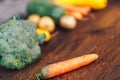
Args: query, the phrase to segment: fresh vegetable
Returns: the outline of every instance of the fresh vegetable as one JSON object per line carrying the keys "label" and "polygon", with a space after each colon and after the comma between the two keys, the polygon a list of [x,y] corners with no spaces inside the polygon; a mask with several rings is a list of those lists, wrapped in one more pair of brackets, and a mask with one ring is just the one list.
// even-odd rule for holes
{"label": "fresh vegetable", "polygon": [[68,9],[67,14],[72,16],[77,20],[82,20],[83,18],[82,14],[76,11],[69,11]]}
{"label": "fresh vegetable", "polygon": [[59,75],[73,70],[81,67],[89,64],[97,59],[98,59],[98,55],[96,54],[89,54],[85,55],[71,59],[64,61],[52,64],[49,65],[44,67],[40,70],[41,71],[36,74],[37,80],[44,79],[46,79],[54,77]]}
{"label": "fresh vegetable", "polygon": [[40,20],[40,16],[36,14],[33,14],[29,16],[28,19],[30,21],[36,24],[37,26]]}
{"label": "fresh vegetable", "polygon": [[60,18],[64,15],[66,14],[65,10],[62,8],[53,4],[54,3],[49,2],[46,0],[32,0],[29,4],[28,2],[27,9],[28,14],[37,14],[41,16],[51,16],[49,17],[53,18],[53,20],[57,23],[58,23]]}
{"label": "fresh vegetable", "polygon": [[68,11],[72,12],[70,11],[75,12],[73,11],[78,12],[84,16],[88,15],[89,11],[90,13],[91,8],[88,6],[75,6],[63,4],[58,3],[54,3],[54,4],[63,8],[68,12]]}
{"label": "fresh vegetable", "polygon": [[55,29],[55,23],[52,18],[48,17],[49,16],[44,16],[44,18],[43,16],[38,24],[38,27],[45,30],[49,32],[53,32]]}
{"label": "fresh vegetable", "polygon": [[76,20],[73,16],[67,15],[63,16],[60,20],[60,23],[61,27],[65,28],[66,29],[72,29],[76,28],[77,21]]}
{"label": "fresh vegetable", "polygon": [[[25,67],[26,65],[36,61],[39,57],[41,52],[40,49],[38,41],[38,36],[36,32],[36,25],[31,22],[24,20],[16,20],[14,16],[14,19],[10,20],[9,21],[5,23],[0,26],[0,66],[10,69],[21,69]],[[40,38],[39,39],[40,41]]]}
{"label": "fresh vegetable", "polygon": [[51,35],[48,31],[41,29],[39,29],[38,27],[37,32],[39,35],[44,34],[45,36],[45,40],[46,42],[50,40],[51,39]]}
{"label": "fresh vegetable", "polygon": [[81,6],[88,6],[92,8],[97,10],[104,9],[107,5],[107,0],[54,0],[54,3],[67,4],[68,5]]}

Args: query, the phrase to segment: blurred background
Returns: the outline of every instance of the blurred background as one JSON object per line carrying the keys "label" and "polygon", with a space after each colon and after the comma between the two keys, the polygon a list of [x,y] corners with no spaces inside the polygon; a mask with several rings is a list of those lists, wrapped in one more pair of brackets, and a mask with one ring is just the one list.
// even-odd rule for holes
{"label": "blurred background", "polygon": [[[24,16],[22,17],[24,17],[26,10],[25,12],[26,8],[27,3],[31,0],[0,0],[0,23],[1,23],[6,20],[12,16],[17,15],[15,14],[20,14]],[[115,3],[120,2],[120,0],[108,0],[109,3]]]}
{"label": "blurred background", "polygon": [[31,0],[0,0],[0,22],[2,22],[13,16],[17,14],[25,14],[26,4],[27,6],[27,3]]}

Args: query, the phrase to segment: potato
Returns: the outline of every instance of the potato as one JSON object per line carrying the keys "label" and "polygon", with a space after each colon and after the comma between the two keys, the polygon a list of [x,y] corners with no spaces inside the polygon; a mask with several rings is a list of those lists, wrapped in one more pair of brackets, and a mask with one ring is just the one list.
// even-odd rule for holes
{"label": "potato", "polygon": [[52,32],[55,30],[55,23],[51,17],[45,16],[44,17],[43,16],[38,24],[38,27],[47,31]]}
{"label": "potato", "polygon": [[63,16],[60,20],[60,23],[61,27],[65,28],[66,29],[72,29],[76,28],[77,21],[76,20],[73,16],[67,15]]}
{"label": "potato", "polygon": [[29,16],[28,19],[30,21],[36,24],[37,25],[38,24],[40,20],[40,16],[36,14],[33,14]]}

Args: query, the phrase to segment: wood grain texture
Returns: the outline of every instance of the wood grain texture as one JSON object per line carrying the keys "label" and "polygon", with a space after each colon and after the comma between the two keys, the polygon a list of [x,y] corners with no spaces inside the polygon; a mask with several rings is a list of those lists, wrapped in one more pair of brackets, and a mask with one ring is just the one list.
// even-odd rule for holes
{"label": "wood grain texture", "polygon": [[[117,1],[114,3],[109,4],[107,8],[103,10],[99,11],[93,11],[90,16],[86,17],[86,19],[78,22],[77,28],[71,31],[65,30],[58,27],[55,33],[56,33],[56,36],[48,43],[46,43],[41,46],[42,48],[42,54],[39,60],[36,62],[32,64],[27,66],[23,69],[18,71],[16,70],[8,70],[0,67],[0,80],[35,80],[35,76],[34,74],[39,71],[40,68],[51,63],[52,63],[65,60],[68,59],[79,56],[89,53],[97,53],[100,57],[98,60],[86,66],[70,72],[53,78],[48,80],[120,80],[120,5],[119,0],[115,0]],[[5,17],[5,20],[12,16],[7,13],[7,10],[6,12],[3,16]],[[4,8],[0,6],[0,10]],[[1,15],[4,12],[0,12]],[[0,20],[2,19],[0,15]],[[9,15],[9,17],[7,16],[5,15]],[[115,2],[113,0],[111,1]],[[1,24],[2,22],[2,21],[0,22]],[[24,1],[26,0],[22,0]]]}

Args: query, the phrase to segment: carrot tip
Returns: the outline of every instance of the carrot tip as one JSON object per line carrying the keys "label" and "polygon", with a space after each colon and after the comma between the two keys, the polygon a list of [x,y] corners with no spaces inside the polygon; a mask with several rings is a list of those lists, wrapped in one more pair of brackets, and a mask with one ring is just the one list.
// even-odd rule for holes
{"label": "carrot tip", "polygon": [[100,57],[96,54],[92,54],[96,56],[96,60],[97,59]]}

